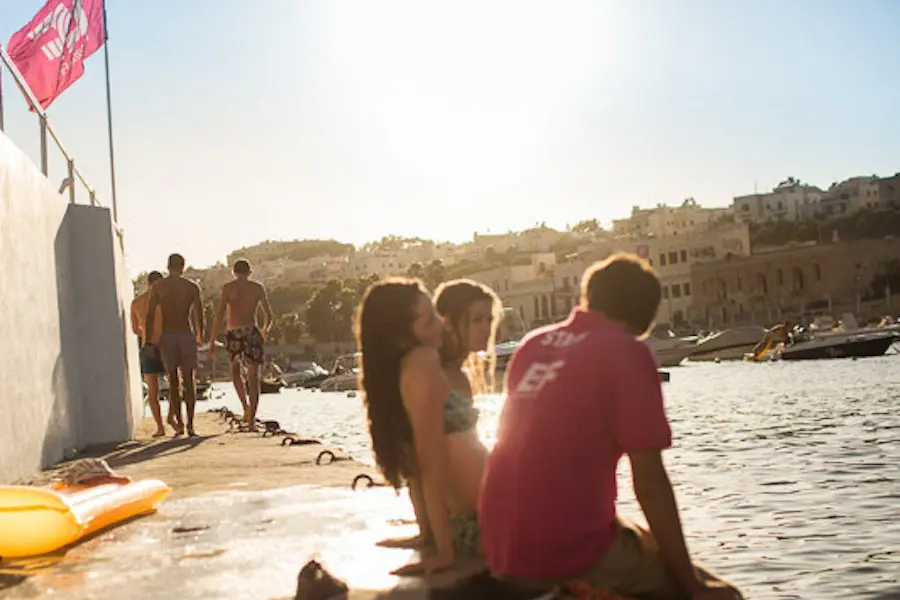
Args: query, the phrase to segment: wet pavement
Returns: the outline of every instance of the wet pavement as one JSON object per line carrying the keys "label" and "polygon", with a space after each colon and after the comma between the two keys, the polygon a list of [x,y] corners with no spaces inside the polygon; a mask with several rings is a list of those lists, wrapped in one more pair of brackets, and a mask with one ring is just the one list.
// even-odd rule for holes
{"label": "wet pavement", "polygon": [[[332,574],[348,583],[352,591],[350,598],[381,597],[427,597],[412,590],[423,589],[422,580],[390,576],[390,571],[416,558],[412,551],[376,547],[377,540],[415,534],[416,528],[408,523],[413,516],[408,500],[383,487],[361,491],[306,486],[261,491],[223,491],[164,502],[158,512],[107,531],[54,557],[0,564],[0,600],[53,597],[58,599],[177,598],[184,600],[215,598],[294,598],[298,570],[312,557],[320,561]],[[400,587],[403,594],[375,594]]]}

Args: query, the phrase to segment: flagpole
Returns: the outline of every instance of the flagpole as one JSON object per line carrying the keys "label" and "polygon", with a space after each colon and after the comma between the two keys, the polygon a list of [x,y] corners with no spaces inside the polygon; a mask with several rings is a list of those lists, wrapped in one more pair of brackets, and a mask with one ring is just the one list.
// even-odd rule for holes
{"label": "flagpole", "polygon": [[108,125],[109,153],[111,184],[111,197],[114,223],[118,224],[118,210],[116,188],[116,181],[114,151],[113,126],[111,106],[111,88],[110,81],[108,24],[106,6],[106,1],[102,0],[104,38],[105,76],[106,82],[106,93]]}

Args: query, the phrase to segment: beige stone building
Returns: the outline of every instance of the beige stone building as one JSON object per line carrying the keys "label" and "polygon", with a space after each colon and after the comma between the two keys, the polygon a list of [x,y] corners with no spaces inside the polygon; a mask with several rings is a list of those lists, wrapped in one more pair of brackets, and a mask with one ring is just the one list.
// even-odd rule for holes
{"label": "beige stone building", "polygon": [[713,225],[723,217],[730,214],[730,208],[705,208],[701,206],[692,198],[688,198],[680,206],[669,206],[662,204],[650,209],[644,209],[634,206],[630,218],[614,220],[613,225],[613,231],[616,236],[647,236],[664,237],[678,235],[683,235],[690,232],[697,232]]}
{"label": "beige stone building", "polygon": [[769,251],[749,256],[731,256],[724,259],[692,265],[691,276],[693,299],[690,317],[715,327],[751,322],[768,324],[788,318],[796,321],[814,314],[856,312],[870,291],[873,278],[884,271],[887,262],[900,256],[900,240],[887,239],[805,245]]}
{"label": "beige stone building", "polygon": [[557,267],[554,253],[536,253],[531,256],[531,264],[501,267],[470,274],[469,278],[491,287],[500,298],[505,306],[516,312],[527,330],[537,326],[551,322],[557,318],[560,310],[555,299],[556,286],[554,280],[554,274]]}
{"label": "beige stone building", "polygon": [[833,185],[824,193],[819,203],[819,214],[825,217],[841,217],[851,215],[868,208],[876,208],[879,204],[879,188],[877,176],[864,176],[862,177],[854,177]]}
{"label": "beige stone building", "polygon": [[900,172],[890,177],[878,179],[878,208],[885,210],[900,210]]}
{"label": "beige stone building", "polygon": [[781,182],[770,192],[740,196],[733,199],[733,211],[736,219],[743,222],[751,223],[763,223],[782,220],[795,221],[814,217],[818,212],[819,204],[824,192],[817,187],[803,184],[791,177]]}

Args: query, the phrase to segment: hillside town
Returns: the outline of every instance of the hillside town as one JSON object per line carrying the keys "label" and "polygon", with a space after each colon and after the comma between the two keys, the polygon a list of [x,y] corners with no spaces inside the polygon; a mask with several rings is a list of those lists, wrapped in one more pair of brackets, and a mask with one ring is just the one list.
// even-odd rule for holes
{"label": "hillside town", "polygon": [[663,284],[663,300],[656,322],[683,333],[746,324],[770,325],[785,320],[808,322],[817,315],[851,312],[864,319],[876,318],[898,304],[894,292],[900,288],[900,175],[854,177],[822,189],[789,177],[767,192],[738,196],[726,207],[707,208],[689,198],[678,204],[632,209],[631,215],[604,227],[595,219],[584,220],[561,231],[541,223],[521,232],[476,233],[463,245],[389,236],[359,248],[332,240],[270,241],[232,251],[221,264],[205,269],[192,269],[186,274],[200,284],[210,313],[222,284],[232,277],[228,266],[241,257],[252,262],[255,278],[266,284],[277,319],[270,342],[290,355],[333,356],[353,349],[352,327],[353,313],[363,290],[372,280],[397,275],[420,276],[430,288],[450,278],[467,277],[491,286],[503,301],[507,313],[499,336],[514,340],[530,329],[564,318],[578,301],[581,275],[588,265],[618,251],[633,252],[651,262]]}

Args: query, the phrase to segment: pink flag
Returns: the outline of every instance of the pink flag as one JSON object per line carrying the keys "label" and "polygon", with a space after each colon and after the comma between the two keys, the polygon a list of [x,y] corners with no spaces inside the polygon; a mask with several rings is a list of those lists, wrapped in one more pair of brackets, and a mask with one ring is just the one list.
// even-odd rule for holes
{"label": "pink flag", "polygon": [[104,27],[103,0],[49,0],[30,23],[11,37],[7,50],[9,54],[42,107],[46,109],[60,94],[84,74],[84,60],[100,48],[104,42]]}

